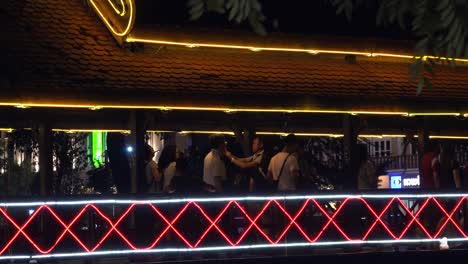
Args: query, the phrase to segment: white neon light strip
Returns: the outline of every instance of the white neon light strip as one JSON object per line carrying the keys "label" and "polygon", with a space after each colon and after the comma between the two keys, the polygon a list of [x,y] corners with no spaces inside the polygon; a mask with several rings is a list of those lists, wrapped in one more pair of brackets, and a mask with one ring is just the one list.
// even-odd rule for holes
{"label": "white neon light strip", "polygon": [[274,196],[257,196],[235,197],[224,197],[202,198],[188,198],[166,199],[128,200],[111,199],[99,200],[101,199],[89,200],[63,201],[49,201],[27,202],[14,202],[0,203],[0,207],[22,207],[47,205],[51,206],[60,205],[72,205],[95,204],[132,204],[136,203],[149,204],[166,204],[190,202],[215,202],[238,201],[256,201],[279,200],[299,200],[310,199],[323,200],[344,199],[348,198],[355,199],[361,198],[376,199],[402,198],[411,199],[427,198],[431,197],[438,198],[459,198],[468,196],[468,193],[442,193],[440,194],[382,194],[340,195],[303,195],[281,196],[280,195]]}
{"label": "white neon light strip", "polygon": [[[0,260],[21,259],[32,259],[55,258],[78,257],[96,256],[117,255],[139,254],[144,253],[151,253],[192,252],[217,251],[235,250],[256,249],[295,247],[309,247],[332,246],[342,245],[371,244],[397,244],[420,243],[441,242],[441,239],[403,239],[399,240],[374,240],[364,241],[360,240],[344,241],[315,242],[313,243],[304,242],[296,243],[262,244],[252,245],[230,246],[209,247],[191,248],[169,248],[140,250],[114,250],[106,251],[84,252],[58,253],[39,255],[34,255],[30,256],[24,255],[0,256]],[[468,238],[447,238],[447,242],[464,242],[468,241]]]}

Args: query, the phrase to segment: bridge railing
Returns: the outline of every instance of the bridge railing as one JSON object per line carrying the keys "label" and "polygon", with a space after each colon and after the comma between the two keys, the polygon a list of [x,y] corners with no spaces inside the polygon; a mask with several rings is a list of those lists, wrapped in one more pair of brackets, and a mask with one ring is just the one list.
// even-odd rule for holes
{"label": "bridge railing", "polygon": [[337,247],[344,248],[351,245],[370,246],[383,244],[396,246],[421,244],[439,241],[445,237],[449,243],[464,243],[468,241],[468,234],[462,224],[468,195],[463,193],[441,194],[335,194],[313,195],[281,195],[234,197],[219,197],[136,199],[102,199],[78,198],[40,202],[36,201],[6,201],[0,204],[0,224],[1,228],[0,259],[24,259],[143,254],[192,254],[203,252],[231,252],[235,251],[256,252],[261,249],[276,253],[283,249]]}

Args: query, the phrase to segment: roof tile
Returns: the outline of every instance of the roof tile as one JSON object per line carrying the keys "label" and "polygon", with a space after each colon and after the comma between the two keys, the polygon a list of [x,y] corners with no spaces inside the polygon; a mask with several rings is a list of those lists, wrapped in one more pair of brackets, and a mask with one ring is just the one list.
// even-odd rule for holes
{"label": "roof tile", "polygon": [[[424,99],[454,98],[468,100],[468,95],[465,91],[468,80],[468,68],[439,66],[434,67],[436,75],[432,79],[434,89],[425,91],[417,98],[415,85],[409,81],[408,70],[409,64],[405,62],[385,62],[377,60],[358,60],[356,64],[349,64],[343,59],[296,53],[289,54],[270,52],[235,51],[216,49],[193,49],[182,47],[169,47],[156,53],[134,52],[118,46],[102,22],[79,0],[69,0],[65,6],[61,0],[25,0],[23,13],[19,12],[20,1],[8,0],[7,13],[20,15],[15,21],[9,21],[7,33],[10,40],[6,47],[10,62],[19,65],[29,62],[24,68],[28,71],[35,68],[40,74],[35,75],[16,83],[19,90],[39,85],[47,94],[48,86],[68,92],[72,89],[83,91],[94,91],[97,87],[111,94],[114,89],[133,91],[140,89],[149,89],[157,93],[194,96],[217,94],[221,94],[225,97],[248,94],[262,96],[285,94],[293,96],[328,96],[347,97],[373,95],[381,98]],[[32,27],[32,31],[17,29],[18,25],[22,28]]]}

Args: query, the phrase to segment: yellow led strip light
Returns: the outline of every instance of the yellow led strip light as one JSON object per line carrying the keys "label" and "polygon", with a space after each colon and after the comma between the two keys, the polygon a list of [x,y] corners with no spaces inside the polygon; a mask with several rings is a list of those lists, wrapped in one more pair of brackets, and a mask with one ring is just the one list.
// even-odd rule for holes
{"label": "yellow led strip light", "polygon": [[[272,135],[285,136],[289,134],[293,134],[297,136],[306,137],[328,137],[337,138],[344,137],[344,134],[322,133],[308,133],[296,132],[298,133],[292,132],[275,132],[263,131],[259,131],[254,133],[257,135]],[[205,131],[199,131],[195,130],[191,131],[182,131],[160,130],[149,130],[146,132],[167,133],[195,134],[219,134],[234,135],[234,132],[226,131],[211,131],[207,130]],[[400,134],[361,134],[357,136],[360,138],[403,138],[407,135]],[[428,138],[441,139],[468,139],[468,136],[455,136],[437,135],[433,135]],[[413,136],[417,139],[417,134]]]}
{"label": "yellow led strip light", "polygon": [[[168,45],[183,46],[191,48],[200,47],[218,48],[237,49],[248,50],[256,52],[259,51],[268,51],[291,52],[300,52],[314,54],[332,54],[353,55],[373,57],[386,57],[410,59],[415,58],[421,58],[421,57],[404,54],[382,53],[362,52],[346,50],[336,50],[314,49],[281,48],[277,47],[268,47],[222,44],[208,43],[186,42],[171,41],[158,39],[149,39],[130,36],[126,38],[126,42],[136,42],[153,44]],[[89,0],[101,18],[115,35],[121,36],[125,36],[129,33],[134,15],[133,5],[135,5],[134,0],[128,0],[129,4],[129,21],[126,29],[122,32],[117,32],[95,3],[96,0]],[[113,9],[115,13],[123,17],[126,13],[124,1],[120,0],[120,4],[122,7],[122,12],[113,2],[113,0],[108,0],[108,2]],[[461,62],[468,62],[468,59],[456,58],[450,58],[431,56],[422,56],[423,60],[429,59],[434,59],[451,60]]]}
{"label": "yellow led strip light", "polygon": [[449,112],[443,112],[439,113],[409,113],[408,117],[409,116],[411,117],[414,116],[459,116],[463,115],[461,113]]}
{"label": "yellow led strip light", "polygon": [[89,133],[97,131],[103,132],[114,133],[121,133],[130,134],[131,132],[130,130],[114,129],[52,129],[52,131],[57,132],[76,133]]}
{"label": "yellow led strip light", "polygon": [[34,103],[1,102],[0,101],[0,106],[10,106],[20,108],[42,107],[59,108],[79,108],[95,110],[104,109],[144,109],[167,110],[176,110],[199,111],[206,111],[237,112],[260,112],[283,113],[301,113],[346,114],[350,114],[354,115],[358,114],[367,115],[391,115],[408,116],[409,112],[397,112],[375,111],[352,111],[330,110],[300,109],[285,109],[263,108],[237,108],[215,107],[195,107],[173,106],[160,106],[156,105],[152,106],[144,105],[95,105],[73,104],[56,104]]}
{"label": "yellow led strip light", "polygon": [[431,139],[468,139],[468,136],[452,136],[436,135],[432,135],[428,137]]}
{"label": "yellow led strip light", "polygon": [[226,131],[181,131],[177,133],[184,134],[193,134],[191,133],[198,134],[221,134],[234,135],[234,132]]}
{"label": "yellow led strip light", "polygon": [[74,104],[57,104],[35,103],[4,102],[0,102],[0,106],[10,106],[18,108],[44,107],[57,108],[81,108],[94,110],[107,109],[151,109],[167,111],[168,110],[206,111],[218,111],[231,113],[240,112],[249,112],[294,113],[339,114],[364,115],[384,115],[415,116],[461,116],[468,117],[468,113],[442,112],[428,112],[412,113],[399,111],[395,112],[383,111],[363,111],[341,110],[331,110],[309,109],[286,109],[264,108],[238,108],[216,107],[171,106],[151,105],[96,105]]}
{"label": "yellow led strip light", "polygon": [[[339,138],[344,136],[343,134],[323,133],[283,132],[279,132],[259,131],[254,134],[259,135],[272,135],[285,136],[292,133],[297,136],[306,137],[326,137]],[[131,134],[131,130],[119,129],[64,129],[54,128],[51,130],[55,132],[76,133],[90,133],[96,131],[106,132],[111,133],[118,133]],[[166,133],[195,134],[218,134],[235,135],[235,133],[231,131],[222,131],[200,130],[185,130],[181,131],[169,130],[148,130],[145,132]],[[360,138],[403,138],[407,135],[400,134],[361,134],[357,136]],[[432,135],[428,138],[435,139],[468,139],[468,136],[460,136],[438,135]],[[8,132],[12,132],[16,129],[12,128],[0,128],[0,131]],[[31,128],[23,128],[26,130],[31,130]],[[418,135],[417,135],[412,136],[417,139]]]}
{"label": "yellow led strip light", "polygon": [[297,132],[299,133],[287,132],[259,132],[261,131],[255,133],[258,135],[274,135],[285,136],[291,133],[295,134],[297,136],[301,136],[320,137],[331,137],[335,138],[342,137],[344,136],[341,134],[322,133],[305,133]]}
{"label": "yellow led strip light", "polygon": [[[336,50],[314,49],[303,49],[289,48],[267,47],[253,46],[235,45],[231,45],[208,43],[184,42],[171,41],[154,39],[150,39],[134,37],[130,37],[126,38],[126,42],[135,42],[153,44],[166,45],[183,46],[191,48],[201,47],[216,48],[237,49],[244,50],[248,50],[256,52],[261,51],[295,52],[307,53],[314,54],[333,54],[352,55],[372,57],[386,57],[399,58],[410,59],[415,58],[417,59],[421,57],[409,55],[401,54],[383,53],[361,52],[345,50]],[[456,58],[451,58],[428,56],[423,56],[423,59],[426,58],[447,60],[451,60],[459,62],[468,62],[468,59]]]}

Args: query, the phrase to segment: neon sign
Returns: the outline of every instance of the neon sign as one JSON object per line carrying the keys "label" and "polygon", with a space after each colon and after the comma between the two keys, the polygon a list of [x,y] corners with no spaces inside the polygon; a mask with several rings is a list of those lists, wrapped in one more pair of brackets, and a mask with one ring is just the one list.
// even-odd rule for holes
{"label": "neon sign", "polygon": [[[132,28],[135,17],[135,5],[133,0],[121,0],[119,4],[114,4],[112,0],[108,0],[107,6],[103,1],[90,0],[91,4],[110,31],[115,35],[119,37],[124,37],[129,34]],[[105,14],[115,14],[117,15],[112,21],[110,15],[108,18]],[[119,23],[123,29],[116,28],[115,22]],[[109,12],[102,12],[105,10],[112,10]],[[128,7],[128,13],[126,10],[126,4]],[[121,9],[117,6],[120,5]]]}
{"label": "neon sign", "polygon": [[106,147],[105,140],[106,133],[101,131],[93,131],[92,134],[92,161],[95,167],[99,167],[100,165],[104,163],[105,159],[104,158],[104,152]]}
{"label": "neon sign", "polygon": [[[15,259],[93,256],[171,252],[187,252],[230,250],[244,250],[262,248],[293,247],[322,247],[338,245],[391,243],[398,244],[441,241],[440,235],[448,225],[454,226],[456,234],[446,241],[468,241],[468,237],[454,216],[468,198],[468,194],[451,194],[349,195],[262,196],[254,197],[228,197],[140,200],[77,200],[38,202],[20,202],[0,203],[0,218],[13,230],[0,247],[0,259]],[[143,217],[155,217],[160,223],[160,229],[151,231],[152,240],[142,244],[138,237],[130,237],[124,224],[137,207],[145,207],[151,212]],[[341,226],[340,216],[352,202],[361,204],[369,213],[371,224],[356,235]],[[80,220],[89,213],[95,215],[96,220],[103,223],[102,235],[96,241],[80,236],[76,233],[76,227],[82,224]],[[436,230],[429,231],[419,216],[430,205],[436,206],[445,219]],[[285,225],[278,228],[278,237],[265,232],[260,220],[266,212],[276,209],[279,218],[284,219]],[[395,229],[383,219],[392,205],[397,205],[404,210],[406,219],[404,228]],[[237,234],[230,233],[231,227],[220,225],[220,221],[234,212],[245,219],[245,227]],[[55,237],[47,232],[36,233],[31,230],[33,221],[45,216],[49,217],[54,228],[60,231]],[[31,255],[9,255],[16,250],[18,240],[23,240],[32,247]],[[307,211],[311,210],[318,211],[323,219],[322,224],[310,226]],[[162,245],[161,241],[170,233],[181,244],[177,247]],[[205,226],[194,226],[192,221],[184,221],[184,217],[198,213]],[[403,199],[416,199],[421,201],[417,210],[406,206]],[[421,230],[424,237],[415,239],[408,235],[411,228],[417,228]],[[254,232],[263,239],[254,245],[245,238]],[[441,200],[451,199],[456,202],[454,207],[447,208]],[[258,203],[258,210],[252,211],[246,209],[246,203]],[[373,235],[378,228],[383,228],[383,237],[376,239]],[[337,202],[337,207],[332,211],[325,205],[331,201]],[[75,244],[64,252],[62,246],[72,240]],[[285,199],[296,204],[293,209],[284,205]],[[121,241],[110,248],[104,244],[116,240]],[[52,236],[52,243],[43,243],[45,236]],[[26,218],[17,214],[22,211],[32,213]],[[217,234],[222,240],[211,241],[213,237],[210,233]],[[338,236],[327,236],[329,230],[337,231]],[[382,200],[381,205],[375,205],[371,200]],[[284,238],[292,232],[296,234],[294,238]],[[359,214],[347,214],[347,217],[360,217]],[[117,208],[114,213],[108,208]],[[72,215],[63,215],[65,210]],[[210,246],[215,241],[217,246]],[[194,230],[197,235],[193,236]]]}

